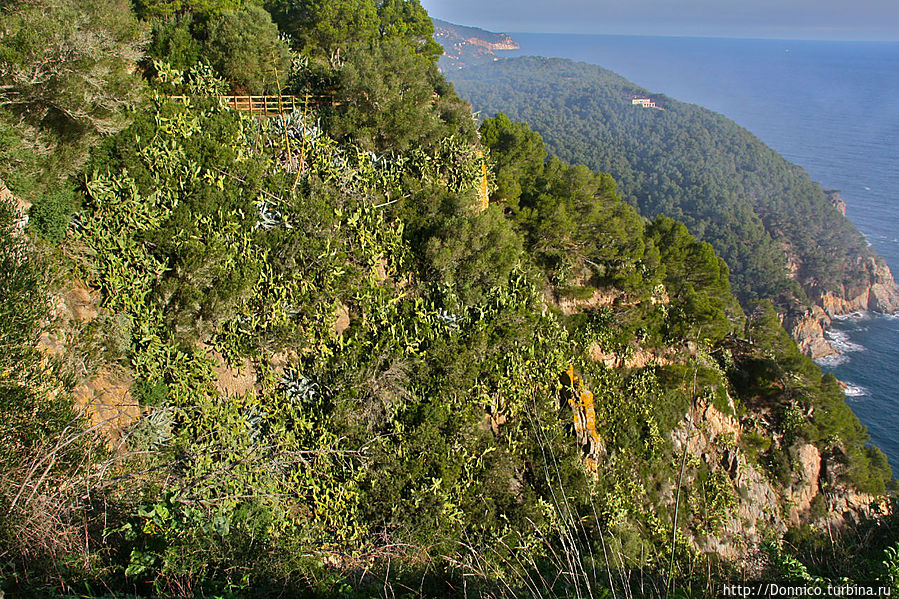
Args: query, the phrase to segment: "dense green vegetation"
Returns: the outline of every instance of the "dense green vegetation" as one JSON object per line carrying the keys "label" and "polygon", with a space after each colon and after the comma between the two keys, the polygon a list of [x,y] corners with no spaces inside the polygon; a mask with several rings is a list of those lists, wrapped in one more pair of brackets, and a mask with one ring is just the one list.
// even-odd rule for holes
{"label": "dense green vegetation", "polygon": [[[834,490],[884,493],[890,470],[844,401],[836,382],[799,354],[768,303],[744,312],[730,291],[729,269],[711,248],[670,217],[647,221],[619,197],[613,177],[549,157],[539,134],[502,116],[483,122],[478,138],[470,111],[436,69],[430,22],[416,1],[261,2],[162,1],[97,6],[113,12],[83,26],[130,49],[142,31],[149,36],[145,55],[117,62],[92,99],[114,93],[123,77],[134,84],[124,106],[104,106],[105,130],[80,111],[64,126],[4,97],[2,175],[17,194],[34,202],[27,227],[6,199],[0,207],[0,431],[6,444],[0,462],[0,590],[12,596],[129,596],[192,597],[557,596],[713,594],[716,581],[738,576],[739,564],[700,548],[710,538],[741,548],[743,520],[733,514],[745,491],[725,455],[783,493],[799,478],[798,450],[811,445],[828,457]],[[793,536],[811,540],[803,556],[816,576],[869,576],[895,584],[898,568],[891,525],[881,520],[870,559],[851,572],[827,570],[815,531],[796,529]],[[2,91],[30,57],[12,50],[46,26],[30,1],[4,4],[0,59]],[[289,114],[259,119],[229,108],[217,96],[225,92],[280,90],[330,99]],[[767,575],[801,579],[812,574],[780,545],[782,529],[763,530],[770,547]],[[746,429],[740,440],[710,433],[704,416],[712,407]],[[119,393],[120,416],[87,404]],[[480,195],[488,164],[492,202]],[[705,451],[687,450],[690,441],[708,440]],[[592,396],[564,374],[570,367]],[[765,505],[780,518],[788,505]],[[59,149],[52,160],[40,142]]]}
{"label": "dense green vegetation", "polygon": [[[650,219],[662,214],[684,222],[695,236],[710,243],[729,265],[734,291],[743,303],[753,298],[769,298],[784,308],[825,292],[841,293],[842,287],[864,285],[868,276],[863,259],[872,255],[863,237],[828,201],[823,191],[799,168],[792,165],[735,123],[706,109],[651,93],[600,67],[559,59],[523,57],[453,71],[449,74],[462,95],[486,116],[501,113],[527,123],[545,139],[549,151],[562,159],[612,174],[622,197]],[[662,110],[646,109],[631,104],[632,97],[651,97]],[[787,267],[791,264],[799,268],[792,279]]]}

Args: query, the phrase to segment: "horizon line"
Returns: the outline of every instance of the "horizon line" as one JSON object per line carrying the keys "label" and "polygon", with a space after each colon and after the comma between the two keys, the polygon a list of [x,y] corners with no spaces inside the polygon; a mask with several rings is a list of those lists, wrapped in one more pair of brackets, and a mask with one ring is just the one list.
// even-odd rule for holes
{"label": "horizon line", "polygon": [[[665,33],[618,33],[584,32],[538,31],[494,31],[471,25],[461,25],[481,29],[493,33],[502,33],[510,36],[520,34],[590,36],[625,37],[651,37],[730,40],[767,41],[808,41],[842,43],[899,43],[899,38],[893,39],[863,39],[807,37],[790,37],[746,35],[683,34]],[[445,19],[439,19],[447,22]]]}
{"label": "horizon line", "polygon": [[778,41],[813,41],[843,43],[899,43],[899,35],[889,38],[826,37],[814,36],[785,37],[780,35],[748,34],[729,35],[717,34],[650,33],[631,33],[550,31],[490,29],[483,26],[459,23],[440,17],[429,15],[434,19],[460,26],[480,29],[490,33],[500,33],[509,35],[520,34],[564,35],[579,36],[594,36],[651,37],[703,39]]}

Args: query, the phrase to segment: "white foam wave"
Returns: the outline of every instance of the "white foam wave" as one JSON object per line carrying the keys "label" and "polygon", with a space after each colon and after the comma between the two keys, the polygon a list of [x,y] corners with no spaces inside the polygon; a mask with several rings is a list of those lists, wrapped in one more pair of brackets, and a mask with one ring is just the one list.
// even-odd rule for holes
{"label": "white foam wave", "polygon": [[844,394],[848,397],[860,397],[867,396],[869,393],[868,389],[864,387],[852,384],[847,382],[844,390]]}
{"label": "white foam wave", "polygon": [[850,341],[849,336],[846,332],[830,330],[825,332],[825,334],[830,345],[835,349],[843,353],[865,351],[865,347],[859,344]]}
{"label": "white foam wave", "polygon": [[856,311],[845,314],[833,316],[833,320],[841,321],[848,320],[863,320],[868,318],[868,313],[861,311]]}
{"label": "white foam wave", "polygon": [[843,354],[834,354],[814,359],[814,362],[818,365],[825,368],[834,368],[850,361],[849,357]]}

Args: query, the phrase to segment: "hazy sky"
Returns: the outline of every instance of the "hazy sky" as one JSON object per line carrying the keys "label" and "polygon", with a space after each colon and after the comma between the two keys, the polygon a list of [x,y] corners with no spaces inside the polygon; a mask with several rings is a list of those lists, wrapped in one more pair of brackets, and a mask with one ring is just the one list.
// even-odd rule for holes
{"label": "hazy sky", "polygon": [[511,32],[548,32],[782,38],[788,39],[879,40],[899,40],[899,0],[420,0],[432,16],[460,24],[476,26],[494,31]]}

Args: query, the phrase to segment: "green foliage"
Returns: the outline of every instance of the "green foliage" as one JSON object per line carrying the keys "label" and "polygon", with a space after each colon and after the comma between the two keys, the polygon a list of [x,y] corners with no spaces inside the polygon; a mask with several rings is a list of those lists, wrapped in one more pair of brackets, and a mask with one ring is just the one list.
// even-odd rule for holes
{"label": "green foliage", "polygon": [[532,194],[538,177],[543,171],[547,155],[542,138],[523,123],[512,123],[505,114],[499,113],[493,118],[485,119],[480,128],[481,142],[490,150],[495,162],[493,166],[496,188],[494,197],[515,207],[522,193]]}
{"label": "green foliage", "polygon": [[143,406],[154,406],[162,404],[168,399],[169,393],[168,385],[161,378],[154,381],[140,381],[136,383],[132,391],[132,394],[137,402]]}
{"label": "green foliage", "polygon": [[291,61],[288,45],[279,38],[278,31],[269,14],[261,8],[252,5],[240,10],[225,12],[211,19],[206,28],[206,38],[199,56],[207,63],[214,67],[219,74],[230,82],[235,93],[253,94],[278,93],[285,86]]}
{"label": "green foliage", "polygon": [[218,76],[228,82],[229,93],[258,95],[279,93],[288,85],[294,60],[287,42],[282,39],[268,12],[254,3],[223,2],[191,6],[172,12],[149,11],[152,32],[144,68],[149,76],[159,76],[156,60],[180,71],[195,70],[199,64],[211,65]]}
{"label": "green foliage", "polygon": [[560,297],[584,301],[589,299],[593,296],[595,289],[590,286],[561,286],[556,288],[556,294]]}
{"label": "green foliage", "polygon": [[899,591],[899,547],[893,546],[884,550],[884,558],[882,564],[885,575],[885,579],[890,585],[891,591],[895,592]]}
{"label": "green foliage", "polygon": [[433,24],[418,0],[390,0],[375,2],[363,0],[267,0],[266,7],[272,14],[281,31],[289,35],[298,49],[311,58],[330,61],[334,65],[338,64],[342,52],[357,44],[367,45],[381,41],[393,41],[401,43],[434,64],[442,53],[440,46],[432,39]]}
{"label": "green foliage", "polygon": [[[470,199],[479,180],[479,158],[464,141],[447,140],[428,153],[418,149],[395,161],[381,161],[353,146],[340,146],[298,118],[261,127],[205,99],[163,101],[95,153],[78,230],[95,285],[103,292],[105,307],[128,314],[135,326],[128,360],[141,381],[134,396],[159,406],[134,432],[135,447],[149,450],[149,466],[170,463],[164,489],[150,489],[125,538],[126,577],[144,581],[251,567],[244,545],[257,538],[265,555],[278,555],[286,545],[345,551],[389,531],[403,539],[448,547],[473,529],[486,541],[508,532],[503,519],[539,518],[529,501],[520,507],[506,480],[519,479],[513,464],[530,451],[528,427],[519,419],[505,442],[481,432],[483,384],[504,388],[503,374],[516,367],[546,387],[540,410],[551,410],[555,378],[565,359],[552,341],[564,332],[547,320],[543,336],[535,336],[534,289],[524,277],[512,274],[521,243],[498,209],[475,214]],[[261,361],[255,362],[261,389],[226,400],[213,390],[211,363],[193,341],[199,340],[235,361],[285,347],[303,351],[280,379]],[[400,291],[374,277],[377,267],[393,278],[416,264],[450,286],[431,297],[422,288]],[[390,220],[383,201],[413,177],[445,188],[403,202],[410,225]],[[340,338],[332,330],[336,294],[361,318]],[[502,404],[520,415],[534,384],[515,381]],[[495,516],[483,523],[475,520],[484,497],[494,497]],[[528,365],[527,355],[554,356],[548,369]],[[285,144],[279,128],[296,127],[297,143]],[[453,314],[433,300],[460,297]],[[298,158],[305,166],[289,177],[282,169]],[[430,211],[432,204],[437,218],[413,217],[414,210]],[[475,355],[493,356],[487,366],[479,367]],[[510,348],[540,343],[521,355]],[[406,490],[385,496],[392,484]],[[412,528],[394,531],[395,521]]]}
{"label": "green foliage", "polygon": [[376,4],[367,0],[271,0],[265,5],[283,33],[288,34],[298,48],[309,56],[329,58],[336,56],[339,51],[352,44],[370,42],[378,36],[379,23]]}
{"label": "green foliage", "polygon": [[688,232],[686,226],[662,215],[647,228],[647,235],[659,249],[661,262],[665,269],[664,283],[670,298],[677,301],[675,308],[670,314],[667,333],[672,338],[695,338],[709,340],[713,343],[719,341],[727,334],[739,329],[742,324],[742,311],[730,293],[729,271],[723,260],[717,257],[710,244],[696,241]]}
{"label": "green foliage", "polygon": [[126,124],[127,110],[139,101],[142,89],[141,80],[133,72],[141,53],[143,34],[127,3],[116,0],[93,2],[68,0],[63,2],[4,2],[0,16],[0,176],[18,196],[34,204],[34,230],[55,243],[61,239],[71,213],[77,205],[65,190],[73,185],[68,178],[81,168],[90,145],[98,135],[117,131]]}
{"label": "green foliage", "polygon": [[[453,106],[452,89],[447,88],[442,95],[437,91],[442,78],[431,61],[412,51],[400,40],[388,39],[350,46],[345,52],[343,65],[336,75],[338,106],[328,120],[328,129],[337,139],[352,139],[364,148],[380,152],[388,151],[401,152],[415,145],[432,144],[457,132],[470,139],[473,135],[473,124],[469,114],[462,114]],[[452,97],[442,98],[449,93]]]}
{"label": "green foliage", "polygon": [[0,38],[0,105],[24,117],[30,124],[54,131],[60,138],[69,139],[117,131],[124,125],[123,110],[136,102],[141,90],[139,78],[131,72],[139,57],[144,35],[125,0],[105,0],[97,1],[68,0],[64,2],[6,2],[3,7],[3,34]]}
{"label": "green foliage", "polygon": [[374,151],[402,152],[415,145],[430,144],[454,134],[473,139],[474,133],[469,107],[461,101],[435,67],[441,49],[432,39],[433,25],[417,0],[394,0],[375,3],[357,0],[328,1],[306,0],[299,2],[274,0],[266,5],[282,32],[287,34],[304,57],[303,70],[293,81],[294,91],[334,96],[333,110],[326,112],[328,132],[341,141],[352,141]]}
{"label": "green foliage", "polygon": [[[256,197],[278,183],[264,174],[265,159],[247,154],[245,132],[239,114],[221,109],[214,100],[199,111],[171,102],[163,102],[97,153],[91,167],[96,171],[87,184],[88,198],[78,233],[98,252],[98,282],[107,295],[109,305],[132,312],[142,323],[151,315],[164,315],[167,332],[185,340],[206,335],[215,325],[230,316],[234,299],[245,295],[260,275],[254,260],[259,251],[251,248],[256,222]],[[121,277],[137,277],[127,283]]]}
{"label": "green foliage", "polygon": [[[759,402],[775,417],[790,412],[796,423],[774,422],[791,440],[816,442],[857,486],[873,489],[883,481],[883,457],[865,449],[866,434],[840,408],[838,387],[794,350],[769,303],[752,312],[744,334],[760,341],[757,348],[736,338],[742,317],[728,289],[728,270],[710,248],[669,218],[648,224],[619,197],[611,176],[549,158],[539,134],[502,116],[485,122],[478,145],[469,111],[431,64],[430,27],[418,2],[347,2],[292,2],[270,7],[304,53],[304,77],[341,103],[258,120],[229,109],[217,98],[230,84],[196,60],[213,45],[221,50],[220,71],[242,63],[230,80],[282,69],[279,53],[267,57],[260,39],[275,40],[264,11],[223,2],[152,2],[141,7],[155,21],[153,56],[178,63],[153,62],[155,97],[124,130],[95,146],[65,247],[71,268],[102,297],[102,314],[65,332],[67,351],[78,353],[83,377],[113,367],[131,376],[141,414],[104,463],[73,413],[62,375],[32,349],[48,311],[43,267],[17,232],[0,238],[0,258],[11,276],[0,284],[0,373],[4,387],[4,435],[15,440],[0,477],[39,490],[30,516],[0,519],[0,537],[25,557],[11,564],[16,591],[32,583],[91,596],[94,579],[111,589],[157,596],[377,595],[409,583],[422,594],[501,596],[601,596],[637,571],[658,582],[674,557],[675,575],[689,581],[697,554],[686,538],[723,533],[737,495],[729,468],[692,457],[680,484],[681,511],[675,523],[670,502],[680,462],[673,449],[686,432],[685,414],[701,402],[727,412]],[[64,540],[39,565],[35,543],[12,545],[45,505],[65,505],[54,524]],[[582,416],[560,375],[572,366],[592,394],[595,449],[583,445]],[[46,237],[62,232],[72,197],[47,195],[34,208],[32,226]],[[46,482],[27,478],[55,455],[52,443],[69,443]],[[779,436],[756,443],[759,451],[791,464]],[[488,164],[498,181],[490,203],[479,195]],[[13,147],[3,155],[37,167],[38,162]],[[15,504],[14,494],[0,484],[0,509]],[[8,118],[0,132],[13,140],[18,123]],[[733,438],[715,440],[721,452],[734,450]]]}
{"label": "green foliage", "polygon": [[789,336],[780,325],[780,320],[774,307],[770,302],[762,301],[750,305],[747,310],[748,318],[746,324],[746,338],[762,352],[769,356],[790,357],[794,361],[799,359],[795,356],[799,353],[794,349],[795,345]]}
{"label": "green foliage", "polygon": [[691,509],[699,521],[697,526],[698,530],[707,534],[720,534],[725,523],[731,518],[733,510],[737,507],[736,492],[726,471],[720,468],[710,472],[701,472],[690,495]]}
{"label": "green foliage", "polygon": [[515,221],[525,235],[527,246],[552,281],[565,285],[589,281],[596,286],[613,285],[628,291],[643,291],[649,286],[658,262],[657,252],[644,242],[644,225],[637,213],[618,198],[614,180],[607,175],[593,172],[583,166],[567,166],[555,157],[544,163],[546,152],[540,137],[521,123],[512,123],[501,113],[494,119],[487,119],[481,126],[482,141],[495,157],[493,167],[497,182],[496,199],[509,206],[515,215]]}
{"label": "green foliage", "polygon": [[445,288],[450,297],[455,296],[465,305],[479,303],[490,289],[504,285],[512,269],[519,260],[521,251],[520,241],[503,215],[495,206],[479,214],[475,213],[476,208],[471,199],[460,195],[439,191],[435,194],[423,193],[413,200],[416,212],[410,219],[409,234],[413,241],[413,246],[421,260],[421,271],[424,279]]}
{"label": "green foliage", "polygon": [[[631,97],[649,97],[647,91],[600,67],[558,59],[521,57],[450,72],[450,76],[464,97],[487,116],[501,112],[526,123],[542,135],[550,152],[567,161],[610,173],[617,182],[620,195],[649,219],[663,214],[684,222],[692,234],[711,245],[728,264],[733,291],[743,303],[753,298],[767,298],[782,304],[806,302],[805,292],[825,290],[839,292],[843,284],[867,280],[861,258],[873,255],[858,231],[830,205],[823,191],[807,175],[732,122],[705,109],[653,94],[653,99],[666,110],[644,109],[630,104]],[[786,268],[788,261],[800,264],[793,282]]]}
{"label": "green foliage", "polygon": [[792,582],[811,583],[821,583],[823,580],[810,574],[806,566],[794,556],[784,550],[782,546],[778,543],[770,543],[765,548],[776,570],[777,575],[784,580]]}
{"label": "green foliage", "polygon": [[6,110],[0,109],[0,177],[4,186],[8,186],[12,191],[23,197],[32,197],[30,193],[36,185],[35,176],[40,170],[40,158],[33,148],[29,148],[23,141],[24,132],[22,127],[17,125],[17,118]]}
{"label": "green foliage", "polygon": [[28,226],[41,236],[54,243],[60,242],[63,238],[72,216],[80,206],[79,199],[71,189],[61,188],[46,192],[38,197],[29,211],[29,217]]}
{"label": "green foliage", "polygon": [[49,356],[37,347],[38,338],[47,328],[50,312],[48,265],[25,239],[17,224],[18,216],[7,201],[0,203],[0,268],[4,274],[0,282],[0,413],[0,436],[4,441],[4,450],[0,458],[0,549],[4,591],[22,575],[55,569],[67,569],[66,561],[77,562],[78,546],[70,541],[74,537],[71,522],[83,504],[84,481],[90,481],[89,456],[98,461],[103,459],[102,448],[92,447],[91,438],[75,407],[70,390],[73,383],[60,359]]}
{"label": "green foliage", "polygon": [[378,32],[382,38],[397,38],[406,40],[416,51],[435,63],[443,53],[443,49],[433,38],[434,29],[432,20],[418,0],[382,0],[377,3],[379,23]]}
{"label": "green foliage", "polygon": [[261,4],[253,0],[134,0],[136,11],[141,18],[154,18],[158,17],[167,18],[180,16],[192,12],[204,18],[217,16],[225,12],[237,10],[248,5]]}
{"label": "green foliage", "polygon": [[146,52],[146,56],[149,61],[158,60],[166,62],[175,69],[184,70],[191,68],[199,62],[201,53],[201,42],[193,31],[199,27],[191,13],[183,15],[172,15],[165,17],[156,18],[151,21],[151,37]]}
{"label": "green foliage", "polygon": [[4,200],[0,205],[0,267],[5,274],[0,280],[0,371],[4,388],[18,387],[16,369],[28,380],[30,371],[38,366],[37,354],[32,350],[42,326],[49,313],[49,309],[43,265],[34,256],[16,225],[17,215],[13,206]]}

